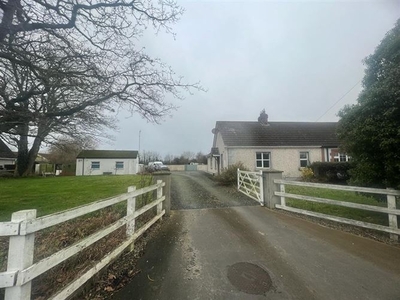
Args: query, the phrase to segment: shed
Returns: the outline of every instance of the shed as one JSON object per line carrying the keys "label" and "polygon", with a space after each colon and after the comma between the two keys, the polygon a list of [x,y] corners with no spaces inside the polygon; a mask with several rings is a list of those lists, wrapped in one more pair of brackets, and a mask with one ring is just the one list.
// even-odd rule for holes
{"label": "shed", "polygon": [[76,161],[76,176],[89,175],[120,175],[137,174],[139,171],[139,166],[138,151],[124,150],[83,150],[78,155]]}

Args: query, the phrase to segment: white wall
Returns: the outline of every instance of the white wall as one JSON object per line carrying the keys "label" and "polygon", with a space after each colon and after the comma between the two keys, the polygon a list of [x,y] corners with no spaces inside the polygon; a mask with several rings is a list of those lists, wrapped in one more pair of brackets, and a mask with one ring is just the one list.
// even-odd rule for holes
{"label": "white wall", "polygon": [[15,164],[15,159],[4,158],[0,158],[0,166],[8,165],[13,164],[11,165]]}
{"label": "white wall", "polygon": [[[219,149],[220,159],[220,170],[221,172],[223,168],[228,167],[228,153],[223,141],[222,136],[220,132],[218,132],[216,138],[215,143],[216,144],[212,146],[215,147]],[[218,173],[218,167],[216,164],[216,158],[212,157],[209,157],[207,163],[207,172],[214,174]]]}
{"label": "white wall", "polygon": [[246,167],[252,171],[262,170],[256,167],[256,152],[270,152],[270,169],[273,169],[283,171],[283,177],[301,177],[300,164],[300,152],[309,152],[309,159],[310,163],[317,161],[322,161],[322,151],[320,147],[309,147],[287,148],[275,148],[253,148],[249,149],[241,148],[228,148],[226,152],[229,152],[229,166],[238,162],[242,162]]}
{"label": "white wall", "polygon": [[[185,166],[187,165],[167,165],[171,172],[174,171],[185,171]],[[199,164],[195,166],[197,166],[197,170],[200,171],[207,171],[207,165]]]}
{"label": "white wall", "polygon": [[[103,175],[104,172],[111,172],[112,174],[119,175],[137,174],[139,170],[138,161],[137,159],[116,159],[114,158],[110,159],[84,158],[86,159],[78,158],[76,162],[76,176],[87,175]],[[100,169],[91,169],[92,162],[100,162]],[[116,161],[120,162],[124,162],[124,169],[116,169]]]}
{"label": "white wall", "polygon": [[[326,161],[324,153],[320,146],[308,147],[267,147],[263,148],[259,147],[248,148],[244,148],[225,147],[221,133],[218,132],[213,147],[217,147],[221,155],[220,164],[221,170],[236,163],[241,162],[251,171],[257,171],[262,169],[256,167],[256,152],[271,152],[270,167],[272,169],[283,171],[283,177],[301,177],[300,164],[300,152],[309,152],[309,162],[310,164],[317,161]],[[216,174],[219,170],[215,165],[215,158],[208,157],[207,172]]]}

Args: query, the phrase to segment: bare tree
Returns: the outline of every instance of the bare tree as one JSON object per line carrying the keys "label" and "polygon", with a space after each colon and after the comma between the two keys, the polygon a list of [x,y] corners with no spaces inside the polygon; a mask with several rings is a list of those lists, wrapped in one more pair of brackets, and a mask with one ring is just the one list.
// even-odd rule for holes
{"label": "bare tree", "polygon": [[174,155],[170,154],[166,154],[168,155],[165,155],[164,159],[164,163],[168,164],[172,164],[171,163],[174,159],[175,158]]}
{"label": "bare tree", "polygon": [[62,164],[75,163],[76,158],[79,153],[83,150],[89,150],[96,149],[97,143],[93,138],[89,137],[85,137],[73,139],[69,137],[64,137],[66,138],[61,138],[57,140],[57,142],[50,145],[48,151],[48,157],[49,161],[53,163]]}
{"label": "bare tree", "polygon": [[195,159],[195,153],[190,151],[185,151],[181,154],[181,158],[185,159],[187,162],[185,163],[188,163]]}
{"label": "bare tree", "polygon": [[161,160],[161,156],[159,153],[152,151],[145,151],[145,150],[140,153],[140,163],[146,165],[150,162],[159,161]]}
{"label": "bare tree", "polygon": [[17,168],[19,176],[28,175],[31,171],[37,154],[43,142],[51,142],[60,135],[68,135],[74,137],[82,133],[86,135],[100,135],[104,127],[112,127],[114,123],[109,113],[122,106],[132,113],[138,113],[150,121],[155,122],[175,109],[175,105],[165,100],[166,94],[171,94],[175,97],[181,99],[181,91],[200,87],[196,84],[184,84],[181,78],[175,76],[172,70],[160,61],[149,57],[140,49],[134,49],[135,40],[150,23],[157,30],[163,28],[169,32],[171,24],[177,21],[183,10],[173,1],[161,0],[156,6],[151,0],[135,1],[113,0],[82,1],[66,0],[51,1],[47,0],[0,0],[0,132],[4,138],[12,142],[18,149],[18,159]]}
{"label": "bare tree", "polygon": [[195,157],[197,163],[202,164],[207,164],[207,156],[200,151],[200,153],[199,151],[196,155],[196,159]]}

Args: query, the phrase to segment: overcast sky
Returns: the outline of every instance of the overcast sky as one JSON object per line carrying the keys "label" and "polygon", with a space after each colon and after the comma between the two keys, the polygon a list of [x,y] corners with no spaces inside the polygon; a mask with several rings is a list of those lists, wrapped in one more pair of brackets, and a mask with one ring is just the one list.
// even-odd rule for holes
{"label": "overcast sky", "polygon": [[139,149],[139,131],[141,131],[140,150],[159,152],[163,157],[168,154],[179,155],[186,151],[209,153],[212,144],[213,136],[211,132],[217,120],[246,121],[256,121],[261,110],[265,108],[270,121],[337,121],[337,113],[344,105],[356,102],[364,72],[363,59],[372,52],[400,16],[400,1],[243,1],[177,1],[186,10],[180,21],[172,27],[177,38],[167,34],[147,35],[142,40],[148,54],[161,59],[171,67],[189,83],[200,81],[207,92],[196,92],[182,101],[167,98],[179,107],[170,118],[166,118],[160,125],[149,123],[138,115],[129,116],[121,111],[118,115],[120,130],[113,133],[116,141],[101,145],[99,149]]}

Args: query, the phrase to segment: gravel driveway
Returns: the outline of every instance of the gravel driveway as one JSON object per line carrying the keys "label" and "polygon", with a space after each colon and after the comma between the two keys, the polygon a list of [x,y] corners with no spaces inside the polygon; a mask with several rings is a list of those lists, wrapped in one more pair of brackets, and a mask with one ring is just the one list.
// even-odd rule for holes
{"label": "gravel driveway", "polygon": [[234,186],[221,186],[211,179],[208,174],[201,172],[178,172],[172,173],[171,192],[171,210],[194,209],[214,208],[244,206],[254,206],[259,205],[258,202],[237,191]]}
{"label": "gravel driveway", "polygon": [[113,295],[114,300],[152,299],[168,300],[172,299],[259,300],[265,299],[350,300],[357,299],[368,300],[385,299],[389,300],[400,299],[400,250],[395,247],[329,228],[286,214],[260,206],[257,202],[237,192],[234,188],[217,186],[206,174],[198,172],[177,172],[172,174],[171,203],[173,209],[169,218],[164,218],[159,231],[147,245],[134,271],[135,275],[127,286]]}

